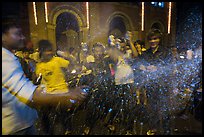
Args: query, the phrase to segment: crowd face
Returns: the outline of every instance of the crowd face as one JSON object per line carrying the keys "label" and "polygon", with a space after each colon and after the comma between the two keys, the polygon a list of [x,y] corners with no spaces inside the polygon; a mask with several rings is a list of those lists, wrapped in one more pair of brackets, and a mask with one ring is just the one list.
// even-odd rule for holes
{"label": "crowd face", "polygon": [[24,58],[29,59],[29,57],[30,53],[26,51],[26,52],[23,53],[24,57]]}
{"label": "crowd face", "polygon": [[54,54],[53,55],[53,51],[47,50],[43,52],[42,55],[41,59],[44,61],[48,61],[51,60]]}
{"label": "crowd face", "polygon": [[151,48],[155,48],[159,46],[160,40],[160,38],[156,36],[152,36],[149,40],[150,46]]}
{"label": "crowd face", "polygon": [[13,49],[20,49],[25,47],[24,42],[25,38],[23,34],[22,33],[21,29],[19,28],[13,27],[15,28],[10,28],[8,32],[5,34],[4,33],[2,37],[3,45],[4,43],[7,47],[8,45],[8,48]]}
{"label": "crowd face", "polygon": [[93,51],[94,55],[94,57],[98,58],[102,57],[104,53],[102,52],[104,52],[102,47],[95,47]]}

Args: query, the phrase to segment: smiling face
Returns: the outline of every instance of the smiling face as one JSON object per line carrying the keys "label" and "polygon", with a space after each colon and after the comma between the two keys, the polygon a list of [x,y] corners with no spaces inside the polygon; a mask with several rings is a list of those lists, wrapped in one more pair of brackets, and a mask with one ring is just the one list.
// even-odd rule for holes
{"label": "smiling face", "polygon": [[160,42],[160,38],[156,36],[152,36],[149,40],[150,47],[154,49],[154,48],[158,47]]}

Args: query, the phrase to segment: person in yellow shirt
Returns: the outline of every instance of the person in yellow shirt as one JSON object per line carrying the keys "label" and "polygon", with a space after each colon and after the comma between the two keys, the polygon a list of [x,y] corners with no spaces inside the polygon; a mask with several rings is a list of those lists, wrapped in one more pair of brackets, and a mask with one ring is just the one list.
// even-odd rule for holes
{"label": "person in yellow shirt", "polygon": [[[36,70],[36,74],[39,75],[41,74],[42,75],[42,79],[41,84],[45,85],[46,91],[49,93],[53,93],[64,92],[68,92],[68,86],[65,80],[65,75],[62,70],[62,68],[67,68],[69,64],[69,61],[64,59],[60,57],[53,57],[47,62],[43,62],[37,63]],[[47,53],[42,53],[45,54]]]}
{"label": "person in yellow shirt", "polygon": [[[55,94],[69,92],[68,86],[66,82],[65,75],[63,72],[62,68],[68,68],[69,62],[69,61],[64,59],[64,58],[54,56],[52,45],[48,40],[40,40],[38,43],[39,49],[39,53],[41,62],[37,63],[36,66],[36,73],[38,76],[42,76],[41,84],[45,89],[46,92],[50,94]],[[65,128],[66,120],[64,119],[67,114],[67,112],[64,108],[58,107],[43,107],[45,108],[40,108],[39,112],[41,113],[41,121],[39,121],[42,127],[39,127],[44,130],[45,134],[64,134],[65,130],[66,129],[62,129]]]}
{"label": "person in yellow shirt", "polygon": [[63,58],[54,56],[54,54],[52,50],[52,46],[50,42],[46,40],[42,40],[40,41],[39,42],[39,46],[40,56],[41,62],[37,63],[36,66],[36,74],[39,75],[37,76],[42,75],[42,79],[41,84],[43,84],[45,86],[46,90],[46,92],[54,94],[54,93],[63,92],[68,92],[68,86],[65,80],[65,75],[62,70],[62,68],[67,68],[69,64],[69,61],[64,59]]}

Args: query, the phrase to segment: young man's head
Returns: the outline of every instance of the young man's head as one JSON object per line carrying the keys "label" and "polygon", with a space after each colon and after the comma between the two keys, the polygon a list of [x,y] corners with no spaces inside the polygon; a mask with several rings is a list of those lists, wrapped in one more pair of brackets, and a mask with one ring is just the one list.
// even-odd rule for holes
{"label": "young man's head", "polygon": [[39,51],[39,55],[42,61],[47,61],[51,60],[54,55],[53,48],[52,49],[52,44],[47,40],[40,40],[38,43]]}
{"label": "young man's head", "polygon": [[161,43],[162,33],[161,34],[160,30],[156,29],[154,29],[150,31],[147,37],[148,41],[150,45],[150,48],[154,49],[158,47]]}
{"label": "young man's head", "polygon": [[98,58],[103,57],[105,50],[104,46],[100,43],[95,43],[93,46],[92,51],[94,55],[95,58]]}
{"label": "young man's head", "polygon": [[8,22],[3,22],[2,25],[2,43],[3,47],[7,48],[9,50],[19,50],[25,47],[24,41],[25,39],[24,34],[23,36],[22,31],[19,25],[14,23]]}

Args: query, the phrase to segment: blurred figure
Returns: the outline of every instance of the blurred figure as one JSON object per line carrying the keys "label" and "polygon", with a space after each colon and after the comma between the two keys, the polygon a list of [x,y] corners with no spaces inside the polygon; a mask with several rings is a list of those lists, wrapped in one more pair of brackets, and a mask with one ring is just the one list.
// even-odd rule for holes
{"label": "blurred figure", "polygon": [[[166,80],[168,78],[170,71],[169,69],[169,73],[166,69],[166,65],[167,67],[170,62],[171,56],[171,52],[162,45],[162,33],[157,29],[152,29],[148,34],[147,38],[150,45],[150,48],[146,51],[143,54],[142,64],[140,66],[140,70],[142,70],[145,75],[145,79],[148,80],[145,84],[145,89],[147,90],[147,94],[148,98],[147,102],[149,114],[149,122],[150,130],[146,133],[148,134],[152,134],[149,132],[154,132],[157,128],[157,133],[160,134],[169,134],[170,129],[169,128],[169,118],[170,120],[169,114],[170,114],[168,109],[170,101],[169,95],[170,85]],[[164,113],[163,110],[167,110]]]}
{"label": "blurred figure", "polygon": [[176,47],[173,47],[172,50],[172,60],[175,64],[179,59],[179,56],[178,51]]}
{"label": "blurred figure", "polygon": [[[108,78],[110,80],[111,73],[110,69],[110,65],[114,63],[113,62],[112,59],[108,56],[107,55],[105,50],[106,50],[103,44],[99,43],[95,43],[93,46],[92,50],[94,58],[94,62],[92,62],[90,63],[92,67],[92,72],[93,70],[94,75],[99,76],[101,76],[106,79]],[[100,82],[102,82],[101,80]]]}
{"label": "blurred figure", "polygon": [[16,24],[12,22],[3,21],[2,26],[2,135],[36,135],[37,133],[35,126],[35,122],[38,116],[37,113],[36,108],[41,105],[47,106],[50,105],[54,106],[59,102],[63,105],[69,107],[73,105],[66,100],[72,99],[76,100],[81,101],[85,98],[85,94],[81,94],[82,92],[80,88],[71,89],[69,93],[57,94],[52,94],[52,95],[45,93],[41,86],[37,87],[27,78],[26,78],[21,65],[17,57],[13,54],[13,50],[21,50],[25,46],[23,42],[25,38],[20,27]]}
{"label": "blurred figure", "polygon": [[[114,92],[114,77],[111,72],[111,67],[112,67],[114,62],[113,62],[111,58],[105,54],[105,49],[104,45],[98,42],[94,44],[92,50],[94,58],[94,62],[90,62],[89,64],[92,71],[93,77],[89,84],[93,89],[98,89],[94,92],[93,93],[95,98],[93,98],[93,101],[96,103],[92,104],[90,104],[88,111],[88,115],[86,119],[86,129],[84,130],[84,134],[92,134],[89,132],[92,132],[92,128],[98,123],[96,123],[98,118],[100,118],[102,120],[104,117],[108,112],[109,108],[111,108],[112,103],[106,101],[107,99],[108,94],[113,94]],[[105,106],[103,108],[104,113],[99,113],[95,112],[97,108],[98,107],[94,104],[98,104]]]}
{"label": "blurred figure", "polygon": [[[42,77],[41,85],[43,85],[45,89],[46,93],[52,94],[56,94],[60,93],[60,94],[64,93],[68,93],[70,89],[69,90],[68,85],[66,82],[66,76],[63,70],[61,69],[68,69],[69,61],[64,59],[63,58],[54,56],[52,45],[48,40],[40,40],[38,43],[40,58],[41,62],[37,63],[36,66],[36,73],[39,77],[40,74]],[[59,103],[58,102],[57,107],[44,107],[40,108],[40,112],[42,120],[41,122],[45,129],[44,129],[47,134],[63,134],[65,133],[66,121],[65,119],[67,115],[66,108],[65,106],[65,108]],[[71,60],[71,61],[75,62],[72,60]]]}
{"label": "blurred figure", "polygon": [[88,67],[88,64],[95,61],[93,54],[92,56],[89,49],[89,45],[88,47],[87,43],[83,43],[82,41],[81,45],[80,58],[80,63],[84,65],[86,67]]}
{"label": "blurred figure", "polygon": [[116,45],[115,36],[114,35],[110,35],[108,38],[108,45],[111,46],[115,46]]}
{"label": "blurred figure", "polygon": [[145,48],[144,49],[145,45],[144,41],[138,40],[134,43],[134,47],[135,46],[138,53],[138,56],[141,57],[142,53],[147,50]]}
{"label": "blurred figure", "polygon": [[126,42],[125,51],[125,58],[130,59],[134,58],[134,57],[138,56],[138,53],[133,43],[132,36],[133,38],[132,33],[133,32],[127,31],[125,37]]}
{"label": "blurred figure", "polygon": [[142,82],[144,78],[144,76],[141,71],[142,70],[139,70],[137,66],[140,66],[142,64],[143,54],[146,50],[144,47],[145,47],[145,45],[144,41],[138,40],[135,43],[134,41],[134,45],[136,49],[138,54],[133,60],[134,63],[133,64],[135,79],[135,82],[137,86],[136,92],[137,96],[137,104],[139,105],[140,103],[146,105],[147,105],[147,96],[146,91],[144,87],[144,83]]}
{"label": "blurred figure", "polygon": [[[134,98],[133,96],[135,88],[134,83],[134,75],[133,70],[131,67],[123,57],[123,53],[116,47],[112,47],[108,49],[108,54],[114,61],[114,72],[115,94],[112,95],[112,105],[111,105],[113,109],[112,114],[112,118],[118,114],[116,113],[120,113],[118,108],[122,108],[124,112],[123,111],[124,118],[123,120],[119,118],[120,120],[124,122],[124,124],[129,125],[125,127],[126,129],[127,130],[131,130],[132,128],[133,119],[130,119],[129,115],[130,115],[135,112],[133,109],[130,110],[132,103],[134,104]],[[112,121],[108,124],[111,124],[113,127],[115,121]],[[130,102],[128,103],[123,103],[125,102]],[[116,99],[117,101],[117,102],[115,101]]]}
{"label": "blurred figure", "polygon": [[38,47],[34,52],[29,55],[29,57],[35,61],[36,62],[40,62],[39,51]]}
{"label": "blurred figure", "polygon": [[68,51],[68,57],[70,62],[74,62],[72,63],[75,64],[80,63],[78,61],[77,52],[76,54],[76,49],[74,47],[70,47]]}
{"label": "blurred figure", "polygon": [[65,80],[65,76],[61,68],[68,68],[69,62],[69,61],[59,57],[55,57],[54,54],[52,47],[52,44],[47,40],[40,40],[38,43],[40,58],[41,62],[37,63],[36,66],[36,74],[39,75],[41,74],[42,76],[42,80],[41,84],[44,84],[46,89],[46,92],[54,94],[60,92],[68,92],[68,88],[66,83]]}
{"label": "blurred figure", "polygon": [[30,54],[31,54],[33,53],[33,49],[29,49],[26,47],[22,49],[23,53],[23,58],[20,58],[20,61],[22,65],[24,71],[27,77],[35,84],[37,84],[39,83],[36,83],[37,77],[35,74],[36,64],[35,60],[34,60],[30,58]]}

